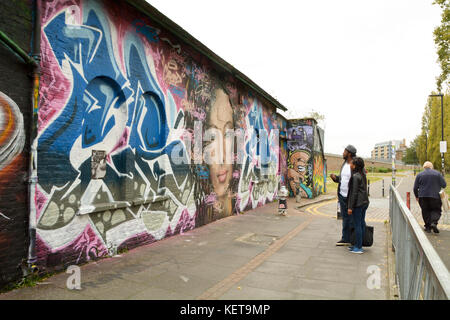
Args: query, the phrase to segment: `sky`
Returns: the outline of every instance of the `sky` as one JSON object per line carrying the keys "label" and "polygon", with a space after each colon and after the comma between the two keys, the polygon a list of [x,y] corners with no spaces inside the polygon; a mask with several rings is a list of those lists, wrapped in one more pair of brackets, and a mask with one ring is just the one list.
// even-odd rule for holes
{"label": "sky", "polygon": [[440,73],[433,36],[433,29],[440,24],[440,8],[432,4],[433,0],[323,0],[319,1],[301,0],[292,1],[240,0],[147,0],[156,8],[225,60],[246,75],[290,110],[293,115],[301,117],[314,110],[326,116],[322,125],[325,130],[325,152],[340,154],[349,143],[357,148],[359,156],[369,157],[375,143],[406,138],[407,145],[420,133],[421,117],[429,94],[436,89],[435,79]]}

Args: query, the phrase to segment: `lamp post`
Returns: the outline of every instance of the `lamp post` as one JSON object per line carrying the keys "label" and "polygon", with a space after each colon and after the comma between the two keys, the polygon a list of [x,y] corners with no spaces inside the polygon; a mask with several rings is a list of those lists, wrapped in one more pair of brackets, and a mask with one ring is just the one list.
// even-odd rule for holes
{"label": "lamp post", "polygon": [[393,141],[392,140],[390,149],[392,164],[392,184],[395,188],[396,184],[396,179],[395,172],[396,172],[395,161],[395,142]]}
{"label": "lamp post", "polygon": [[[433,94],[428,96],[431,97],[440,97],[441,99],[441,140],[443,143],[444,139],[444,125],[443,118],[444,120],[443,105],[443,99],[444,95],[441,93],[437,94]],[[441,152],[441,157],[442,173],[445,178],[444,156],[444,152]]]}

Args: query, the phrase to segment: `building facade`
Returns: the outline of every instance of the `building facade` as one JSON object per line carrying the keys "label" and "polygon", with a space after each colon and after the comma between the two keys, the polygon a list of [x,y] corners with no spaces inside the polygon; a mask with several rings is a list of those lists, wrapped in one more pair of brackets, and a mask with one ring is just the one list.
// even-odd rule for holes
{"label": "building facade", "polygon": [[401,140],[393,140],[376,144],[374,148],[371,153],[371,159],[382,159],[391,160],[393,159],[401,161],[406,153],[406,143],[405,139]]}

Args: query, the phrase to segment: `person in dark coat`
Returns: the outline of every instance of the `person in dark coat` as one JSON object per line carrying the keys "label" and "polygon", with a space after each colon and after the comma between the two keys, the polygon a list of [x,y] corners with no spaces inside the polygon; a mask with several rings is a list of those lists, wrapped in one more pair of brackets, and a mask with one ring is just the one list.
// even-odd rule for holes
{"label": "person in dark coat", "polygon": [[435,233],[439,233],[437,226],[439,220],[441,216],[441,207],[442,203],[439,195],[440,189],[446,187],[446,182],[441,173],[433,169],[433,164],[427,160],[423,166],[424,170],[416,176],[416,177],[413,189],[416,199],[420,206],[422,211],[422,216],[425,224],[423,229],[430,234],[431,228]]}
{"label": "person in dark coat", "polygon": [[351,162],[352,175],[349,182],[349,188],[347,200],[348,214],[352,219],[355,232],[355,244],[349,248],[350,252],[359,254],[363,253],[362,244],[366,226],[365,221],[365,216],[369,205],[369,201],[367,189],[367,182],[364,160],[359,157],[355,157]]}

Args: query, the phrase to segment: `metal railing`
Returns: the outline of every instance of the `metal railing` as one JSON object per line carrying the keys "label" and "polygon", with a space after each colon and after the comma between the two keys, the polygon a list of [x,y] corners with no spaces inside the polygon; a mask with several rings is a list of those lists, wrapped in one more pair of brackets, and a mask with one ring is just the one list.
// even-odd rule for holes
{"label": "metal railing", "polygon": [[400,299],[405,300],[450,300],[450,273],[414,217],[403,201],[399,193],[395,187],[390,185],[389,211],[393,250],[395,251],[395,268],[396,280],[399,290]]}

